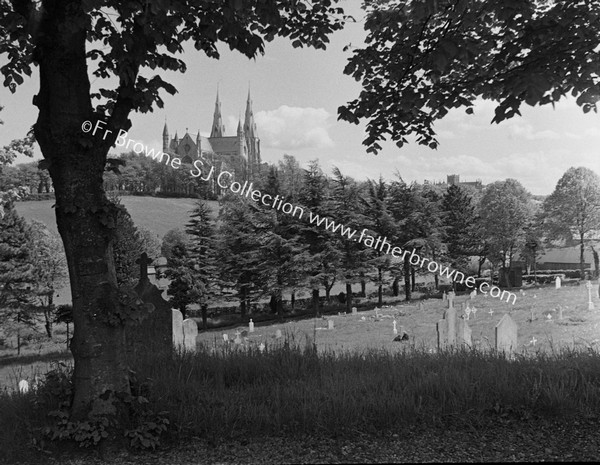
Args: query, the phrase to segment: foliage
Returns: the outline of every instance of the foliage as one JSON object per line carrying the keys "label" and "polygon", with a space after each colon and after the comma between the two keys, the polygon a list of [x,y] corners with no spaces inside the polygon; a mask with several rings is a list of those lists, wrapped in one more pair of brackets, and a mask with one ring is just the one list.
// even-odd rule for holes
{"label": "foliage", "polygon": [[559,180],[552,194],[544,200],[543,213],[544,227],[549,239],[565,239],[570,242],[575,238],[580,246],[580,270],[583,277],[584,271],[584,240],[592,234],[600,232],[600,177],[593,171],[584,167],[570,167]]}
{"label": "foliage", "polygon": [[530,195],[520,183],[512,178],[504,181],[498,181],[487,186],[483,195],[480,206],[484,237],[490,248],[490,260],[501,264],[502,268],[511,268],[513,256],[525,242],[525,229],[533,214]]}
{"label": "foliage", "polygon": [[150,256],[149,251],[156,256],[157,251],[155,242],[149,244],[146,239],[153,236],[143,233],[134,223],[126,208],[121,204],[119,199],[113,200],[118,207],[115,231],[115,239],[113,245],[113,254],[115,262],[115,269],[117,276],[117,284],[133,286],[139,281],[140,275],[140,266],[135,262],[140,258],[141,254],[145,252]]}
{"label": "foliage", "polygon": [[445,230],[443,235],[444,241],[447,245],[447,253],[453,267],[463,271],[466,267],[468,257],[475,254],[477,243],[476,235],[479,222],[477,215],[477,210],[472,198],[467,191],[456,185],[451,185],[444,195],[442,207],[443,219]]}
{"label": "foliage", "polygon": [[370,152],[377,153],[381,148],[379,142],[389,137],[400,147],[407,143],[408,134],[414,134],[418,143],[435,149],[438,144],[432,125],[454,108],[466,107],[466,113],[472,113],[475,99],[480,97],[498,102],[492,122],[498,123],[519,114],[522,103],[533,105],[553,104],[570,93],[584,112],[597,111],[596,103],[599,99],[597,72],[600,58],[597,49],[600,44],[600,2],[590,2],[527,0],[493,1],[483,0],[427,0],[423,1],[367,0],[364,5],[367,11],[365,26],[367,32],[366,45],[355,50],[344,71],[362,83],[363,89],[359,97],[338,109],[339,118],[357,124],[363,119],[367,120],[367,137],[363,142]]}
{"label": "foliage", "polygon": [[33,220],[31,226],[33,245],[31,257],[35,275],[34,279],[35,283],[35,293],[43,310],[46,330],[48,337],[52,337],[52,327],[54,308],[54,295],[56,291],[64,286],[68,280],[68,272],[66,258],[61,240],[55,235],[51,233],[43,223]]}
{"label": "foliage", "polygon": [[[32,301],[34,297],[35,279],[35,271],[32,256],[33,245],[31,227],[18,214],[11,203],[6,205],[7,210],[4,216],[0,221],[0,309],[2,313],[3,327],[8,334],[17,334],[18,339],[23,329],[34,327],[34,323],[32,308]],[[20,340],[18,340],[17,347],[20,354]]]}
{"label": "foliage", "polygon": [[172,247],[171,252],[171,257],[168,263],[168,267],[165,273],[166,277],[170,279],[168,292],[171,297],[170,303],[174,308],[178,309],[182,312],[184,319],[186,318],[187,308],[190,304],[199,302],[204,296],[206,287],[204,283],[196,280],[190,252],[187,245],[179,243]]}
{"label": "foliage", "polygon": [[161,248],[161,255],[169,261],[172,257],[172,250],[175,246],[180,245],[186,247],[189,242],[189,238],[185,232],[180,229],[176,228],[168,231],[163,237]]}

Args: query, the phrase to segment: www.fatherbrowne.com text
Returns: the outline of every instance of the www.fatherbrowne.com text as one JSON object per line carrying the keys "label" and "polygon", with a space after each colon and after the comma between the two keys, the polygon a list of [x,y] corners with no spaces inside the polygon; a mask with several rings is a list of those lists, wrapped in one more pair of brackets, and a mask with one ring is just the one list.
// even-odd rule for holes
{"label": "www.fatherbrowne.com text", "polygon": [[[367,234],[368,229],[363,229],[358,236],[358,230],[349,228],[330,219],[308,211],[308,220],[310,224],[314,224],[334,233],[338,232],[343,238],[356,241],[366,246],[393,256],[401,260],[405,259],[407,255],[411,265],[423,268],[427,262],[426,270],[450,280],[464,284],[470,288],[475,288],[476,284],[475,277],[466,277],[463,273],[438,264],[437,262],[421,256],[413,250],[403,250],[387,241],[387,237],[381,238]],[[190,175],[203,181],[215,180],[221,189],[228,189],[232,192],[255,202],[260,202],[265,206],[293,216],[299,219],[306,219],[304,207],[293,205],[278,195],[274,197],[254,189],[253,184],[246,181],[243,185],[234,180],[234,175],[227,171],[221,171],[216,175],[214,166],[207,167],[204,160],[200,158],[193,162]],[[128,132],[120,129],[115,144],[126,149],[130,148],[137,154],[144,153],[146,157],[150,157],[174,169],[180,169],[182,162],[180,158],[172,157],[166,153],[149,148],[141,143],[128,138]],[[486,282],[482,282],[478,288],[480,292],[505,301],[514,305],[516,301],[516,294],[501,289]],[[85,121],[82,125],[82,129],[85,133],[92,131],[92,136],[101,131],[106,123],[98,119],[95,125],[89,121]],[[106,129],[103,138],[111,132]]]}

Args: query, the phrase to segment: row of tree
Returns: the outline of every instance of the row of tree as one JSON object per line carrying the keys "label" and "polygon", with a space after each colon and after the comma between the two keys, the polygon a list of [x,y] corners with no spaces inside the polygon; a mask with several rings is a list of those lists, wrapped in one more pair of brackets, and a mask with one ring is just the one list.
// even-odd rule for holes
{"label": "row of tree", "polygon": [[[587,168],[570,168],[561,179],[554,193],[543,202],[536,201],[518,181],[511,179],[490,184],[481,192],[468,186],[452,185],[448,186],[408,184],[401,179],[358,182],[334,168],[332,177],[325,176],[316,160],[304,171],[292,156],[286,155],[277,167],[273,166],[254,184],[263,193],[283,197],[294,205],[358,231],[367,229],[370,236],[386,238],[389,242],[465,273],[480,276],[485,260],[507,280],[514,262],[520,259],[532,268],[546,245],[569,245],[576,238],[583,251],[591,234],[600,231],[600,177]],[[410,300],[415,287],[415,275],[419,273],[406,256],[402,262],[381,250],[371,248],[307,221],[307,215],[301,219],[230,193],[221,199],[217,222],[208,204],[199,201],[184,232],[175,230],[166,235],[163,247],[169,246],[167,275],[172,281],[170,290],[175,306],[184,312],[191,303],[199,303],[205,312],[209,301],[227,289],[235,289],[239,297],[241,312],[244,316],[251,301],[268,295],[277,312],[282,312],[282,293],[289,291],[294,295],[299,290],[312,290],[314,310],[318,313],[319,290],[324,290],[327,299],[335,282],[346,284],[346,304],[349,310],[352,305],[352,285],[360,284],[364,294],[366,282],[374,282],[378,289],[378,301],[381,305],[384,286],[391,284],[394,294],[398,296],[399,284],[403,279],[406,299]],[[474,256],[479,258],[477,273],[471,272],[470,261]],[[434,275],[436,289],[439,278]]]}

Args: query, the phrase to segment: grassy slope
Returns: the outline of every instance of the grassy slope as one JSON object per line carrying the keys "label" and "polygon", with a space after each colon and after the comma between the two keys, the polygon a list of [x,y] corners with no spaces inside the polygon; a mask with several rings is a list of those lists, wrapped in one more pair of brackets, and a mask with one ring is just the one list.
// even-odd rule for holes
{"label": "grassy slope", "polygon": [[[182,198],[165,198],[130,196],[125,196],[120,199],[131,215],[136,225],[146,228],[156,233],[162,238],[168,230],[176,228],[184,228],[189,219],[189,211],[193,209],[196,199]],[[52,232],[57,233],[56,221],[53,207],[55,200],[35,201],[17,202],[16,207],[18,212],[28,220],[35,219],[47,225]],[[218,210],[218,201],[208,201],[216,214]]]}

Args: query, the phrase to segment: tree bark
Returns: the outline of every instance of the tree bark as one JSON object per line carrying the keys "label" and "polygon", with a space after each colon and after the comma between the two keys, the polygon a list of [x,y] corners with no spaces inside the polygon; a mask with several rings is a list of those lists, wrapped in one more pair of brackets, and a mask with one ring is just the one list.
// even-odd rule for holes
{"label": "tree bark", "polygon": [[318,288],[312,290],[312,296],[313,310],[316,317],[320,317],[319,304],[319,290]]}
{"label": "tree bark", "polygon": [[352,287],[351,283],[346,282],[346,311],[347,313],[351,313],[352,303]]}
{"label": "tree bark", "polygon": [[75,419],[83,418],[89,413],[116,414],[111,396],[105,401],[98,397],[107,391],[129,393],[128,371],[124,361],[125,349],[125,334],[117,286],[112,247],[114,223],[116,219],[116,209],[107,199],[103,190],[103,174],[108,150],[114,144],[119,129],[129,130],[130,123],[127,117],[134,103],[126,104],[119,98],[107,125],[113,131],[108,138],[82,132],[82,124],[86,121],[95,122],[105,116],[93,114],[86,58],[86,17],[80,1],[53,2],[53,7],[44,10],[40,27],[41,40],[35,51],[40,73],[40,89],[33,102],[39,109],[38,119],[34,127],[35,135],[47,163],[55,191],[57,227],[63,241],[68,265],[73,305],[73,337],[70,345],[74,358],[74,395],[70,412]]}

